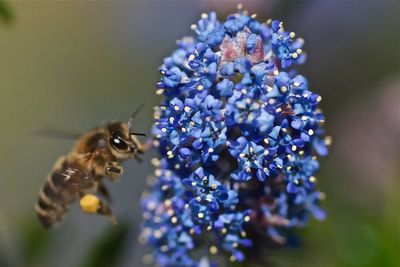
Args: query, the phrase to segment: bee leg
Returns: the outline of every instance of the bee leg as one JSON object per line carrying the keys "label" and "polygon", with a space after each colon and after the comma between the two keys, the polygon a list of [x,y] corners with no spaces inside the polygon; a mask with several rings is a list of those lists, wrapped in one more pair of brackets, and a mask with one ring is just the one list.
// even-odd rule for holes
{"label": "bee leg", "polygon": [[108,203],[111,203],[112,202],[112,198],[107,188],[104,184],[103,182],[99,182],[98,185],[98,192],[106,199]]}
{"label": "bee leg", "polygon": [[118,222],[117,217],[113,214],[111,209],[107,203],[101,202],[101,204],[99,210],[98,209],[97,214],[104,215],[108,217],[110,219],[111,223],[115,225],[119,223]]}
{"label": "bee leg", "polygon": [[113,180],[117,179],[118,177],[122,175],[123,171],[123,170],[122,166],[117,163],[118,164],[111,164],[106,166],[105,170],[106,176],[107,176]]}
{"label": "bee leg", "polygon": [[135,160],[136,160],[141,163],[143,161],[141,157],[137,154],[134,154],[134,156]]}
{"label": "bee leg", "polygon": [[80,200],[80,205],[83,211],[90,214],[96,214],[108,216],[112,223],[113,224],[117,224],[118,222],[116,217],[112,212],[110,207],[96,196],[91,194],[82,195],[83,195]]}

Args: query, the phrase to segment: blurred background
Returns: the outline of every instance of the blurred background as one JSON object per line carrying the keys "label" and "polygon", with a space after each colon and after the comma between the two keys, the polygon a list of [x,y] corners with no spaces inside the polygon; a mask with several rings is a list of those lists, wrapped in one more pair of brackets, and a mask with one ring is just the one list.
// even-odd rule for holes
{"label": "blurred background", "polygon": [[[122,224],[113,228],[107,219],[83,214],[76,205],[56,230],[44,231],[38,223],[33,208],[39,190],[57,158],[70,150],[73,141],[40,138],[32,134],[36,131],[50,128],[82,132],[113,119],[126,120],[134,109],[143,103],[145,107],[135,120],[138,131],[149,133],[152,120],[152,107],[161,100],[155,96],[155,85],[159,78],[157,67],[175,47],[175,40],[191,33],[190,25],[198,20],[201,13],[216,10],[221,18],[235,11],[237,1],[134,1],[128,2],[84,1],[30,1],[0,2],[0,266],[5,267],[72,267],[138,267],[143,266],[142,257],[149,251],[137,242],[141,215],[139,199],[146,186],[146,177],[153,171],[150,164],[151,154],[146,155],[142,165],[132,161],[125,164],[126,172],[120,180],[109,186],[114,199],[113,207]],[[328,195],[323,207],[328,211],[328,219],[321,223],[312,220],[309,227],[297,231],[301,239],[301,247],[267,251],[266,256],[271,267],[335,266],[354,267],[399,266],[399,209],[400,63],[400,3],[395,1],[242,1],[249,12],[258,14],[258,19],[276,18],[284,21],[287,30],[294,31],[306,40],[307,63],[298,69],[309,79],[311,89],[323,96],[322,107],[327,117],[327,129],[334,141],[330,155],[322,160],[318,179],[320,189]]]}

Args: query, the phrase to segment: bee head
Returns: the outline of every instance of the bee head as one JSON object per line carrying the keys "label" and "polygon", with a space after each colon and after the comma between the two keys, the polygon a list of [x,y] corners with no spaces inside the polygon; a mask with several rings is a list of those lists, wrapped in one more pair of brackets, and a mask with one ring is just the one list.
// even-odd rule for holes
{"label": "bee head", "polygon": [[129,128],[127,123],[116,122],[112,122],[107,125],[107,132],[109,145],[113,154],[120,159],[125,159],[131,157],[135,153],[141,153],[140,147],[140,143],[136,136],[137,135],[142,135],[142,134],[130,132]]}

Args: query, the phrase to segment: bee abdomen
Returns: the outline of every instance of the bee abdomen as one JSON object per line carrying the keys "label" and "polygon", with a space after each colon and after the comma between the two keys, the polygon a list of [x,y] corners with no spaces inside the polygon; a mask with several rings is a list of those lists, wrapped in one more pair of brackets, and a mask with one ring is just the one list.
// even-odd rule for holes
{"label": "bee abdomen", "polygon": [[39,221],[41,222],[44,227],[48,228],[52,226],[60,220],[67,209],[65,205],[63,205],[61,197],[62,194],[61,190],[63,189],[57,187],[52,181],[50,176],[45,185],[41,189],[39,193],[39,197],[37,202],[35,205],[35,209],[38,216]]}
{"label": "bee abdomen", "polygon": [[38,201],[35,205],[35,210],[37,214],[38,218],[41,223],[45,228],[49,228],[59,221],[60,221],[66,209],[58,209],[55,207],[46,203],[39,197]]}
{"label": "bee abdomen", "polygon": [[79,198],[79,194],[84,190],[92,188],[95,184],[90,174],[72,160],[68,161],[66,157],[61,157],[56,163],[53,171],[47,176],[47,181],[40,191],[38,201],[35,206],[35,209],[38,215],[39,220],[45,228],[49,228],[62,219],[63,214],[67,211],[69,205],[71,204]]}
{"label": "bee abdomen", "polygon": [[66,167],[66,162],[64,158],[59,164],[56,164],[55,170],[47,176],[47,181],[44,185],[39,192],[39,197],[37,202],[35,205],[35,210],[37,214],[39,220],[44,227],[49,228],[62,219],[62,217],[67,210],[67,206],[76,199],[76,192],[72,192],[66,189],[67,185],[65,181],[65,177],[62,172]]}

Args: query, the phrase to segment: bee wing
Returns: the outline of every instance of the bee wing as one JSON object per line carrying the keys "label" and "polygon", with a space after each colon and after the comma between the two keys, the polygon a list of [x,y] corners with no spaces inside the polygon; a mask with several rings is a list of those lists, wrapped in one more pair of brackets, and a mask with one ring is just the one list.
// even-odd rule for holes
{"label": "bee wing", "polygon": [[75,132],[68,130],[59,129],[51,128],[45,128],[47,129],[43,129],[33,132],[33,134],[34,136],[47,138],[55,139],[74,140],[80,137],[81,135],[81,133]]}

